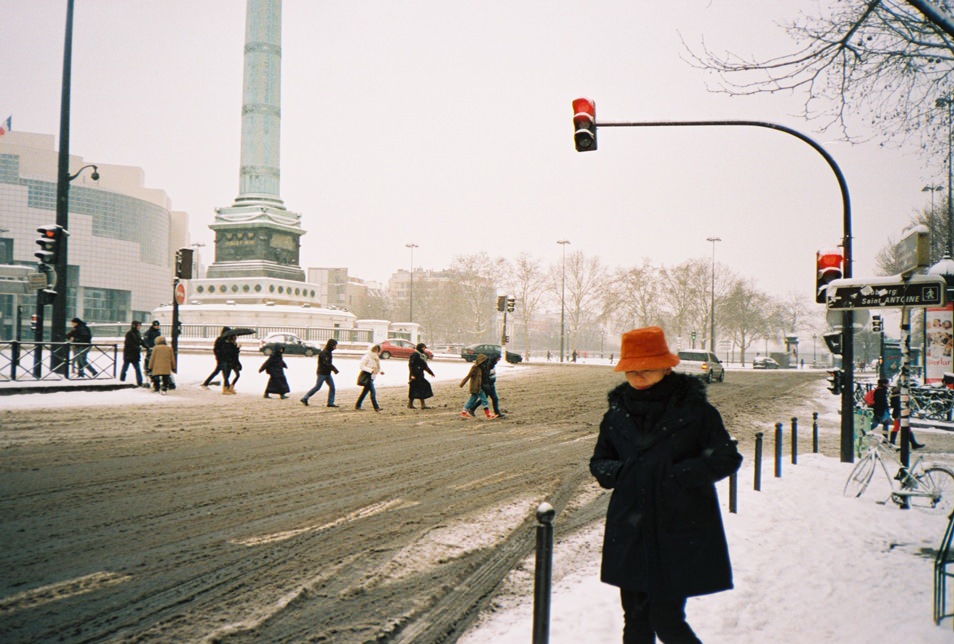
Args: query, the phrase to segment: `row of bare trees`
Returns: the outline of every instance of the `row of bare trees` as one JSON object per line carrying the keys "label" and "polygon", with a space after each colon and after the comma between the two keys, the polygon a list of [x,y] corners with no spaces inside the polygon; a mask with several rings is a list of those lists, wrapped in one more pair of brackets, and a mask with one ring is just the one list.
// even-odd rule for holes
{"label": "row of bare trees", "polygon": [[[730,351],[735,359],[744,361],[758,340],[773,341],[800,328],[810,305],[807,297],[776,298],[738,277],[727,267],[716,263],[714,286],[711,263],[703,259],[688,260],[676,266],[659,266],[646,262],[631,268],[609,268],[598,257],[578,252],[567,253],[564,263],[548,264],[525,253],[512,260],[491,257],[485,253],[458,256],[451,267],[427,278],[416,277],[413,295],[415,320],[424,326],[426,336],[432,344],[486,342],[500,342],[502,317],[496,310],[496,297],[501,292],[516,298],[516,310],[507,317],[511,349],[526,355],[559,355],[562,302],[566,353],[612,353],[618,350],[618,337],[624,330],[656,324],[664,328],[675,346],[686,348],[692,345],[709,347],[711,293],[714,289],[717,350]],[[384,302],[382,315],[394,317],[409,309],[407,300]]]}

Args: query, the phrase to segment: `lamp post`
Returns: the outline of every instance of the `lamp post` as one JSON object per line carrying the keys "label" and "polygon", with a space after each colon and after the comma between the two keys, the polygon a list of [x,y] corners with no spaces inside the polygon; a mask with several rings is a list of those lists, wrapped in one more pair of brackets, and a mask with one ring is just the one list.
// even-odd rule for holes
{"label": "lamp post", "polygon": [[943,185],[935,185],[933,184],[922,187],[921,192],[931,192],[931,209],[932,215],[935,208],[935,192],[943,190]]}
{"label": "lamp post", "polygon": [[561,310],[560,343],[560,363],[564,362],[565,342],[565,253],[566,245],[571,242],[568,240],[559,240],[556,242],[562,246],[562,271],[561,294]]}
{"label": "lamp post", "polygon": [[711,283],[710,290],[710,337],[709,348],[710,352],[715,353],[715,331],[714,308],[714,284],[715,246],[716,242],[722,241],[721,238],[715,237],[710,237],[706,240],[712,243]]}
{"label": "lamp post", "polygon": [[951,98],[943,97],[936,99],[936,107],[946,107],[948,114],[948,193],[947,209],[948,215],[948,237],[946,250],[948,254],[954,254],[952,247],[954,244],[954,200],[952,200],[952,192],[954,192],[954,172],[952,172],[952,162],[954,162],[954,149],[952,149],[952,138],[954,138],[954,103]]}
{"label": "lamp post", "polygon": [[413,322],[413,275],[414,267],[413,256],[414,248],[420,247],[414,243],[408,243],[404,245],[410,249],[411,256],[409,288],[409,322]]}

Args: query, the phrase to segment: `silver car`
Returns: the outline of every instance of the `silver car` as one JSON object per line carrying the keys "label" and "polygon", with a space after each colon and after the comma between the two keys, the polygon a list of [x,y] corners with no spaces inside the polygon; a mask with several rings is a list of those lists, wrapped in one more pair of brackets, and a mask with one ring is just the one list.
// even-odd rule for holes
{"label": "silver car", "polygon": [[684,350],[677,353],[681,363],[674,367],[674,371],[696,375],[703,378],[707,382],[723,382],[725,378],[725,368],[719,359],[714,353],[702,350]]}

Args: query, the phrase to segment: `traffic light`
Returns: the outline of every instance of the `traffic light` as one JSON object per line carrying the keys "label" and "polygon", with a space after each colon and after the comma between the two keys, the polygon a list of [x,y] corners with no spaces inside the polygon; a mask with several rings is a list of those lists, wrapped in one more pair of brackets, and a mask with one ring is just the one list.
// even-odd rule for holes
{"label": "traffic light", "polygon": [[52,267],[57,263],[60,242],[65,231],[61,226],[55,225],[46,225],[36,229],[39,235],[35,243],[41,248],[35,254],[39,261],[41,268],[45,266]]}
{"label": "traffic light", "polygon": [[691,334],[691,341],[694,342],[695,342],[697,337],[697,333],[694,331],[692,331]]}
{"label": "traffic light", "polygon": [[501,312],[506,311],[507,296],[503,295],[499,295],[497,299],[496,311]]}
{"label": "traffic light", "polygon": [[506,308],[507,312],[514,312],[515,310],[515,298],[513,297],[508,297],[506,300]]}
{"label": "traffic light", "polygon": [[842,345],[843,335],[841,331],[834,331],[823,334],[823,338],[831,353],[835,355],[842,355]]}
{"label": "traffic light", "polygon": [[589,99],[583,98],[577,98],[572,101],[573,111],[574,137],[576,150],[581,152],[587,151],[597,150],[596,127],[595,102]]}
{"label": "traffic light", "polygon": [[840,250],[831,250],[829,251],[816,252],[816,302],[821,304],[826,303],[828,285],[834,280],[842,278],[843,272],[844,257]]}
{"label": "traffic light", "polygon": [[839,395],[842,393],[843,377],[843,372],[839,368],[834,370],[829,370],[828,373],[829,374],[828,379],[829,384],[828,389],[834,395]]}
{"label": "traffic light", "polygon": [[883,329],[881,316],[877,315],[872,315],[872,331],[875,333],[880,333]]}
{"label": "traffic light", "polygon": [[177,250],[176,254],[175,277],[182,279],[192,279],[193,257],[193,249],[189,248],[181,248]]}

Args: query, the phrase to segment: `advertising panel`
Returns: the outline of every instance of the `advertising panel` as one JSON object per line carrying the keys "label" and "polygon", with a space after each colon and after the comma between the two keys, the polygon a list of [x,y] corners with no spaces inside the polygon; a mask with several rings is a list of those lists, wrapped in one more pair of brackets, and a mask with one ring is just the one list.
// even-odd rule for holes
{"label": "advertising panel", "polygon": [[954,372],[954,304],[949,304],[943,307],[929,307],[925,309],[925,383],[930,384],[940,384],[944,373]]}

